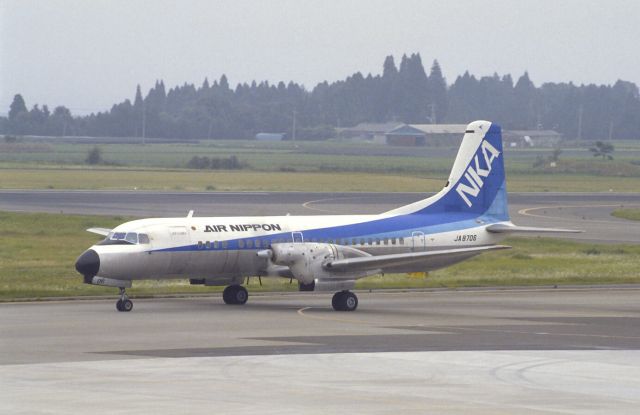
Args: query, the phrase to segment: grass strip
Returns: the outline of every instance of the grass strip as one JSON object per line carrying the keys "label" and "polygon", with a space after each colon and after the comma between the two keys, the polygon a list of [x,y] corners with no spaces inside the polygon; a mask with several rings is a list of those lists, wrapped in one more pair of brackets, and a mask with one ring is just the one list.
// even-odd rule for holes
{"label": "grass strip", "polygon": [[640,221],[640,209],[633,209],[629,208],[627,209],[620,209],[614,210],[611,214],[612,216],[624,219],[632,220],[636,221]]}

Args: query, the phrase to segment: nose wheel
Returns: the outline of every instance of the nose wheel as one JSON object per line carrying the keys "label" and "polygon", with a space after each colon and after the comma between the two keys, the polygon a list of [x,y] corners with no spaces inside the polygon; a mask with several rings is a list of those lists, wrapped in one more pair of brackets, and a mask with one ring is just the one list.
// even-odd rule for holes
{"label": "nose wheel", "polygon": [[346,290],[335,293],[332,299],[332,305],[335,311],[355,311],[358,305],[358,299],[356,295],[348,290]]}
{"label": "nose wheel", "polygon": [[129,312],[133,309],[133,304],[126,294],[125,288],[119,288],[120,292],[120,297],[116,303],[116,309],[121,312]]}

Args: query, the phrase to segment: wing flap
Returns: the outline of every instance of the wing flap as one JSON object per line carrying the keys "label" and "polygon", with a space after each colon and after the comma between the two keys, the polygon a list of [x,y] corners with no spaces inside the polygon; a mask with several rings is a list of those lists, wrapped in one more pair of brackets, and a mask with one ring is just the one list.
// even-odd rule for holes
{"label": "wing flap", "polygon": [[491,233],[501,233],[505,234],[516,233],[582,233],[585,231],[579,230],[568,229],[560,228],[545,228],[533,227],[519,226],[511,224],[501,223],[496,223],[486,227],[486,230]]}
{"label": "wing flap", "polygon": [[95,227],[93,228],[89,228],[85,230],[87,231],[96,234],[106,236],[111,232],[111,229]]}
{"label": "wing flap", "polygon": [[505,249],[509,249],[509,246],[501,245],[493,245],[489,246],[449,249],[430,251],[395,254],[350,258],[331,261],[323,265],[325,269],[338,272],[346,272],[368,270],[389,268],[396,267],[403,267],[414,264],[428,267],[430,262],[435,262],[444,257],[463,257],[476,255],[487,251]]}

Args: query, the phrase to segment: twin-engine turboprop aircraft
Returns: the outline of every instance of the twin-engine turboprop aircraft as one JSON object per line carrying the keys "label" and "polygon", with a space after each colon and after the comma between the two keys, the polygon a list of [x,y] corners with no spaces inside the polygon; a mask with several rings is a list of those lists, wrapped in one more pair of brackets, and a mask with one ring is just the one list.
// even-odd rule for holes
{"label": "twin-engine turboprop aircraft", "polygon": [[381,273],[408,273],[429,271],[451,265],[484,252],[508,248],[497,243],[507,234],[525,232],[576,232],[564,229],[518,227],[510,222],[507,206],[501,130],[499,126],[486,121],[476,121],[468,125],[449,178],[444,188],[432,197],[377,215],[280,216],[266,217],[194,217],[191,211],[187,217],[134,220],[112,229],[92,228],[87,230],[107,237],[80,255],[76,263],[76,270],[83,275],[85,283],[117,287],[121,290],[117,306],[118,311],[130,311],[134,306],[124,290],[135,280],[149,279],[189,278],[191,283],[209,286],[227,286],[222,294],[226,304],[245,304],[249,293],[241,285],[248,276],[294,278],[300,283],[301,289],[319,291],[336,291],[331,303],[336,311],[354,311],[359,302],[352,290],[357,279]]}

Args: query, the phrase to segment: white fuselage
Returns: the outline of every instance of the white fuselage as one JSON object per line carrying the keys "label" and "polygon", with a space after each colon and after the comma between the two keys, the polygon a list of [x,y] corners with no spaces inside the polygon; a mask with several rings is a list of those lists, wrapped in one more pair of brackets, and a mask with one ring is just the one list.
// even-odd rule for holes
{"label": "white fuselage", "polygon": [[[428,226],[418,223],[413,228],[408,220],[403,228],[384,229],[388,220],[398,219],[398,216],[380,215],[333,215],[327,216],[219,217],[195,217],[144,219],[125,223],[112,230],[113,234],[148,234],[148,242],[104,244],[110,237],[90,248],[99,253],[100,267],[97,276],[123,280],[177,278],[200,278],[210,280],[237,280],[247,276],[284,276],[270,265],[268,259],[257,255],[261,251],[269,248],[274,243],[318,242],[352,247],[372,255],[380,255],[452,248],[492,245],[499,241],[500,236],[485,231],[483,223],[464,218],[445,229],[441,225]],[[438,265],[445,266],[463,259],[453,258]],[[403,272],[421,272],[427,269],[397,269]]]}

